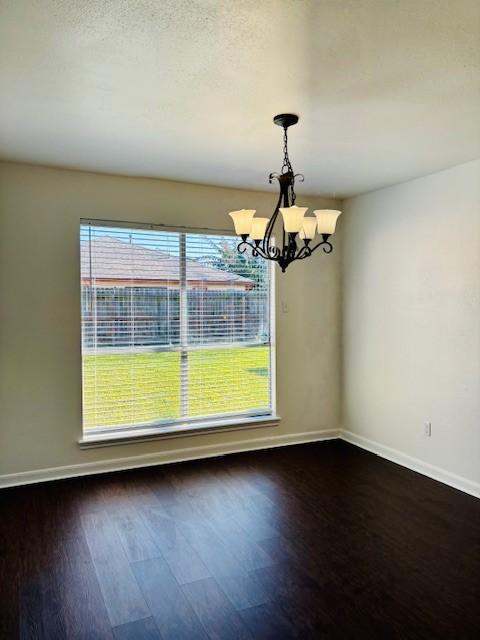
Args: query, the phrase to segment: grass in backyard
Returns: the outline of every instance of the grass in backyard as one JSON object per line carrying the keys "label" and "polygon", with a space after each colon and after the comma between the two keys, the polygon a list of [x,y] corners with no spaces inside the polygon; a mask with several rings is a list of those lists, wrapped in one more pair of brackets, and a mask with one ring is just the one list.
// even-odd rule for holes
{"label": "grass in backyard", "polygon": [[[131,425],[170,420],[181,417],[180,397],[181,385],[180,354],[175,352],[85,355],[83,359],[83,416],[84,428]],[[188,356],[188,371],[185,384],[188,398],[187,417],[210,416],[225,413],[230,413],[269,408],[269,347],[243,347],[232,349],[209,349],[193,351]]]}

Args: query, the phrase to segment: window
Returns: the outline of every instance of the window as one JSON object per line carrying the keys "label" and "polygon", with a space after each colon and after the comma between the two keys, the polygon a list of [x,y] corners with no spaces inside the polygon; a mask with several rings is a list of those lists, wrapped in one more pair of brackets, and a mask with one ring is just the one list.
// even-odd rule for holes
{"label": "window", "polygon": [[232,236],[194,233],[181,233],[149,228],[122,228],[89,223],[81,225],[81,301],[82,323],[83,434],[107,433],[127,429],[164,429],[193,427],[199,423],[223,424],[229,420],[271,415],[273,410],[271,323],[271,266],[264,261],[241,255],[236,251],[237,239]]}

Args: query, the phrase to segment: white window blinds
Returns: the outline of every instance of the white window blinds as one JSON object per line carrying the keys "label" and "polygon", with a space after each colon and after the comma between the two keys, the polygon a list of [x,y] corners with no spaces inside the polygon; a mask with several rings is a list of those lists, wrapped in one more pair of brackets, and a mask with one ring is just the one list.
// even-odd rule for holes
{"label": "white window blinds", "polygon": [[270,264],[238,253],[236,249],[237,239],[230,236],[169,232],[147,228],[122,228],[83,224],[81,228],[81,283],[83,402],[83,425],[85,431],[158,426],[229,417],[271,414],[272,408],[270,317],[271,303]]}

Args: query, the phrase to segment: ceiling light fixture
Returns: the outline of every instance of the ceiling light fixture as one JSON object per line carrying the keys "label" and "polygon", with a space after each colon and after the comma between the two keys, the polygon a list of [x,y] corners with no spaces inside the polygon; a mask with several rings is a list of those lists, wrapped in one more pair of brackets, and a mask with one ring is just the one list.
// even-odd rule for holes
{"label": "ceiling light fixture", "polygon": [[[332,253],[333,247],[329,239],[335,231],[336,223],[341,211],[326,209],[314,211],[315,217],[305,217],[307,207],[296,207],[295,181],[304,182],[304,175],[294,173],[288,154],[288,128],[298,122],[299,118],[296,114],[279,114],[273,118],[273,122],[284,129],[284,155],[281,173],[270,173],[269,182],[279,180],[280,196],[271,218],[255,217],[256,210],[242,210],[229,213],[234,223],[236,233],[242,238],[237,250],[243,254],[249,249],[254,257],[259,257],[277,262],[284,273],[290,262],[307,258],[320,246],[325,253]],[[282,245],[278,246],[273,242],[272,235],[279,212],[282,214]],[[317,244],[313,243],[317,231],[321,238]]]}

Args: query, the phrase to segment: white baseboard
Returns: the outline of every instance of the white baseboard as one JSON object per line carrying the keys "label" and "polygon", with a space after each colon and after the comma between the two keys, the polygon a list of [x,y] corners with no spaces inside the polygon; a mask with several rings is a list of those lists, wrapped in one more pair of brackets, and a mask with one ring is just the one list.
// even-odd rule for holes
{"label": "white baseboard", "polygon": [[221,456],[241,452],[265,449],[339,438],[337,429],[304,432],[302,433],[253,438],[222,445],[204,445],[126,457],[71,465],[40,469],[10,474],[0,475],[0,488],[4,488],[79,476],[89,475],[136,468]]}
{"label": "white baseboard", "polygon": [[476,497],[480,499],[480,484],[457,475],[369,439],[346,430],[330,429],[283,435],[255,438],[220,445],[204,445],[126,457],[50,468],[46,468],[10,474],[0,475],[0,488],[11,487],[72,477],[105,473],[142,467],[153,466],[206,458],[217,457],[230,454],[335,439],[339,438],[379,456]]}
{"label": "white baseboard", "polygon": [[408,455],[402,452],[346,430],[340,430],[339,437],[344,440],[363,449],[376,454],[388,460],[457,489],[480,499],[480,484],[425,462],[417,458]]}

